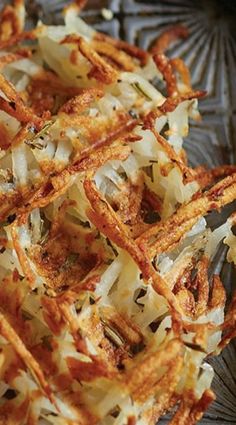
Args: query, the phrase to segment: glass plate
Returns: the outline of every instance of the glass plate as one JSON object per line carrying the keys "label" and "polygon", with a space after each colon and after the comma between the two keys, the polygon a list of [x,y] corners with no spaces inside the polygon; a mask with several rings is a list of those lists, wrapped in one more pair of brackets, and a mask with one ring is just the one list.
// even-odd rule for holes
{"label": "glass plate", "polygon": [[[189,0],[142,1],[138,0],[90,0],[85,10],[82,14],[85,20],[100,30],[138,45],[146,49],[165,27],[179,23],[184,24],[189,30],[189,36],[187,40],[174,43],[168,51],[168,56],[179,56],[183,58],[190,69],[194,88],[207,90],[208,94],[207,98],[199,102],[203,119],[201,123],[192,123],[190,134],[185,144],[192,165],[203,164],[213,167],[225,163],[235,163],[236,149],[236,33],[233,27],[236,23],[236,3],[232,0],[225,1]],[[220,357],[209,359],[215,370],[213,385],[217,398],[199,424],[206,425],[236,425],[236,343],[232,342],[224,351]],[[46,23],[60,23],[62,19],[61,14],[62,7],[69,2],[57,0],[27,0],[28,17],[27,26],[31,26],[41,19]],[[229,264],[225,262],[225,250],[223,245],[219,250],[214,263],[214,272],[220,273],[226,288],[229,298],[236,283],[235,272]],[[113,18],[109,21],[104,20],[101,11],[102,7],[113,11]],[[211,214],[209,218],[210,224],[215,227],[223,217],[216,214]],[[167,423],[168,419],[164,418],[161,423]],[[0,0],[0,4],[9,2]]]}

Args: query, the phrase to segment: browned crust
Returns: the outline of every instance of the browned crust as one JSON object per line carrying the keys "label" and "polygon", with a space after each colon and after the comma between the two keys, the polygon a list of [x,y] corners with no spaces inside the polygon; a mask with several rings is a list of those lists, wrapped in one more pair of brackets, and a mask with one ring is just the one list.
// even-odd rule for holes
{"label": "browned crust", "polygon": [[65,44],[75,44],[78,48],[79,52],[89,61],[92,67],[88,74],[88,78],[94,78],[98,81],[104,84],[111,84],[117,81],[118,75],[117,71],[112,67],[96,53],[88,43],[81,37],[73,35],[69,35],[60,43]]}
{"label": "browned crust", "polygon": [[104,41],[109,43],[119,49],[125,52],[132,57],[137,58],[140,62],[143,67],[147,62],[149,57],[149,54],[145,51],[138,47],[130,44],[125,41],[116,39],[106,35],[107,34],[99,33],[95,33],[94,40],[99,41]]}

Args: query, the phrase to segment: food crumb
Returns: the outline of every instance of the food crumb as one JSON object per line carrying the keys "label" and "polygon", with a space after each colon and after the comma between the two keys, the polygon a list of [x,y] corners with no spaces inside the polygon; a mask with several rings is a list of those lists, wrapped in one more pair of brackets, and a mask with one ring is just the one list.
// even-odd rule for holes
{"label": "food crumb", "polygon": [[113,14],[112,10],[106,8],[102,8],[101,11],[101,13],[104,19],[108,21],[112,20],[113,18]]}

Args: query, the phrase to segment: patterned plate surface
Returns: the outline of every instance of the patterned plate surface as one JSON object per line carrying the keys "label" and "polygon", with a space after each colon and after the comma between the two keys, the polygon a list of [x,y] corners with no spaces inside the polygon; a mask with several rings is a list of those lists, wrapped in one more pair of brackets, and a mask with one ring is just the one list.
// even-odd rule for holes
{"label": "patterned plate surface", "polygon": [[[138,45],[146,49],[165,27],[179,23],[184,24],[189,30],[189,36],[187,40],[175,43],[168,52],[168,56],[179,56],[183,58],[189,67],[191,72],[193,87],[206,90],[208,94],[207,98],[199,103],[203,119],[201,123],[193,123],[190,134],[185,144],[192,165],[205,164],[211,167],[226,163],[235,163],[236,153],[236,33],[233,27],[236,23],[236,3],[232,0],[219,1],[215,0],[165,0],[161,1],[121,0],[89,0],[83,16],[86,20],[100,30]],[[232,342],[219,358],[214,358],[209,361],[215,368],[215,378],[212,386],[218,397],[201,422],[202,425],[236,425],[236,343]],[[67,2],[60,0],[28,0],[28,27],[36,23],[38,18],[42,19],[46,23],[59,23],[61,19],[61,9]],[[225,262],[225,251],[223,246],[219,251],[215,261],[214,272],[220,272],[229,296],[236,281],[235,271]],[[113,18],[109,21],[105,21],[101,13],[102,7],[113,11]],[[215,227],[219,222],[219,216],[214,214],[209,217],[210,223]],[[168,423],[168,419],[163,418],[162,424]],[[0,4],[8,2],[0,0]]]}

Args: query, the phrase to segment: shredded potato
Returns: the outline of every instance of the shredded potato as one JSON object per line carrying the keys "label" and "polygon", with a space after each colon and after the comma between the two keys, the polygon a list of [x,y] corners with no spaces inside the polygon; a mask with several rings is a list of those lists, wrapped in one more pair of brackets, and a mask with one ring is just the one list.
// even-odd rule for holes
{"label": "shredded potato", "polygon": [[[95,31],[78,16],[87,1],[77,1],[64,8],[64,26],[46,26],[41,21],[33,31],[24,31],[25,9],[23,0],[16,0],[2,10],[0,17],[0,224],[0,303],[0,423],[26,425],[136,425],[156,424],[166,412],[172,413],[171,425],[188,425],[197,423],[216,396],[210,388],[215,371],[206,361],[207,356],[219,354],[236,334],[236,299],[235,294],[225,314],[226,292],[218,274],[210,278],[208,271],[221,242],[228,247],[227,260],[236,264],[236,238],[232,230],[236,217],[233,213],[225,223],[212,231],[204,217],[212,210],[219,210],[236,199],[236,167],[228,164],[209,171],[203,167],[190,168],[184,148],[184,139],[189,133],[189,118],[199,120],[198,100],[207,93],[192,90],[189,70],[180,58],[169,59],[164,52],[176,37],[187,38],[187,30],[181,26],[170,28],[158,38],[148,52]],[[159,92],[153,82],[158,79],[166,84],[165,93]]]}

